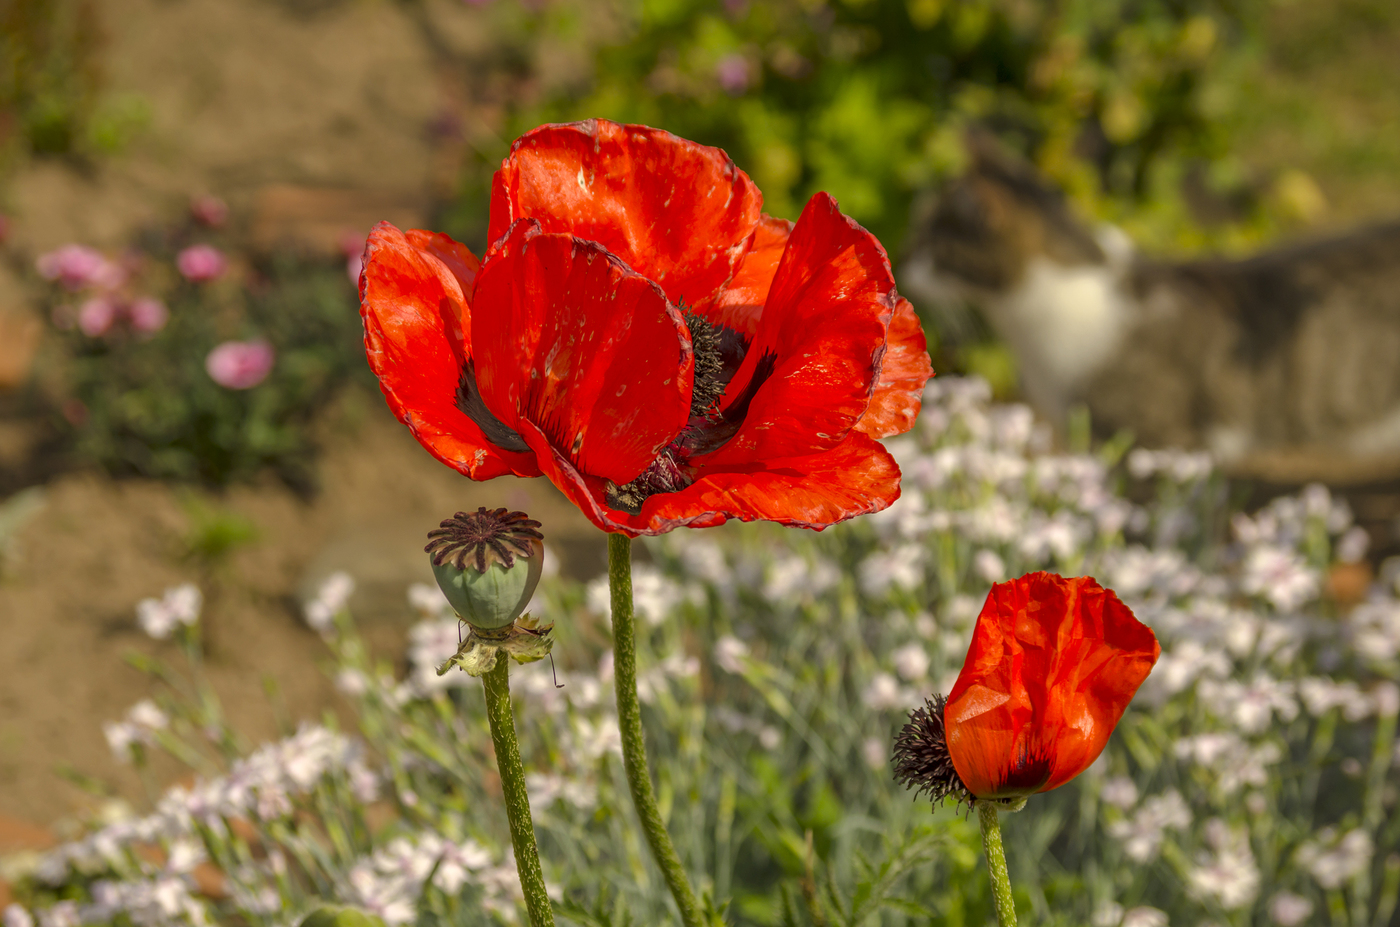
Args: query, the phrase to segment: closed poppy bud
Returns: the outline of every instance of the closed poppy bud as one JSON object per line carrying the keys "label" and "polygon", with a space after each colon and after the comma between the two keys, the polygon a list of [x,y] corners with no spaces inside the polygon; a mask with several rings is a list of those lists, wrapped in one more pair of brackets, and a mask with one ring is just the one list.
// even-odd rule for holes
{"label": "closed poppy bud", "polygon": [[965,663],[943,710],[948,755],[963,786],[977,799],[1013,799],[1056,788],[1085,770],[1100,754],[1119,719],[1158,658],[1161,649],[1151,629],[1139,622],[1111,590],[1105,590],[1091,577],[1066,578],[1041,571],[993,586],[979,617]]}
{"label": "closed poppy bud", "polygon": [[511,626],[529,603],[541,575],[544,555],[540,522],[502,508],[491,511],[481,506],[475,513],[458,512],[430,534],[426,548],[437,583],[459,616],[477,630],[493,631]]}

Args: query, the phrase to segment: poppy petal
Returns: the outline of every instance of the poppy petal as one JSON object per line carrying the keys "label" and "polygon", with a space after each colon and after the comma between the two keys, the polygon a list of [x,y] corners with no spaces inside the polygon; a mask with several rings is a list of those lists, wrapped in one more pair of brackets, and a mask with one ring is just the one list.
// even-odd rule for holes
{"label": "poppy petal", "polygon": [[922,325],[910,302],[901,296],[897,301],[887,332],[887,347],[881,362],[880,375],[865,412],[853,427],[877,439],[909,431],[917,419],[926,382],[933,374]]}
{"label": "poppy petal", "polygon": [[456,399],[464,365],[471,356],[465,333],[470,324],[470,310],[462,285],[464,277],[473,273],[476,260],[468,250],[442,235],[417,231],[406,233],[383,221],[368,236],[360,285],[367,359],[393,412],[433,456],[475,480],[511,474],[527,477],[541,475],[532,454],[503,450],[488,440],[478,425],[458,408]]}
{"label": "poppy petal", "polygon": [[493,180],[488,239],[494,243],[520,218],[535,218],[547,233],[565,233],[598,242],[639,273],[659,283],[673,302],[685,301],[690,307],[706,301],[731,278],[748,249],[763,200],[754,183],[719,149],[684,140],[662,130],[592,118],[582,122],[541,126],[518,139]]}
{"label": "poppy petal", "polygon": [[755,375],[771,362],[771,374],[753,396],[742,425],[731,440],[695,463],[708,467],[814,454],[838,445],[868,408],[886,346],[885,340],[896,302],[893,277],[885,250],[871,234],[840,212],[834,199],[824,192],[811,198],[793,229],[775,276],[753,340],[722,401],[722,408],[742,395]]}
{"label": "poppy petal", "polygon": [[636,478],[680,431],[689,417],[694,361],[689,332],[679,312],[668,301],[659,286],[634,271],[596,242],[542,231],[534,219],[517,222],[497,244],[476,279],[471,335],[476,351],[476,377],[484,404],[508,427],[520,433],[521,421],[533,422],[578,471],[624,484]]}
{"label": "poppy petal", "polygon": [[949,751],[958,774],[972,794],[980,798],[1012,797],[1057,788],[1084,770],[1099,756],[1120,717],[1161,653],[1155,637],[1116,596],[1089,577],[1066,579],[1042,571],[994,586],[980,615],[962,672],[949,696],[945,717]]}
{"label": "poppy petal", "polygon": [[646,499],[638,515],[616,510],[606,504],[607,481],[580,473],[561,453],[551,451],[548,439],[532,423],[522,421],[521,434],[536,451],[545,475],[601,529],[633,536],[663,534],[680,527],[714,527],[734,517],[743,521],[764,520],[819,530],[846,519],[884,509],[899,497],[900,471],[892,456],[877,442],[856,432],[835,448],[807,457],[772,461],[753,467],[703,472],[691,486],[675,493],[659,493]]}
{"label": "poppy petal", "polygon": [[718,293],[710,304],[697,307],[709,320],[750,337],[755,333],[775,275],[792,230],[794,223],[783,219],[762,215],[757,226],[753,244],[731,281]]}

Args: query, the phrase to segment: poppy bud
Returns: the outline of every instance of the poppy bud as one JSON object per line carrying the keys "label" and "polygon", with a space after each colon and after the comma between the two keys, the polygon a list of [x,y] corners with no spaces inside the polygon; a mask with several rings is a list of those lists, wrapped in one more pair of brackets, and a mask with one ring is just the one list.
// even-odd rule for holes
{"label": "poppy bud", "polygon": [[1117,722],[1161,653],[1155,635],[1111,592],[1090,577],[1066,578],[1040,571],[993,586],[977,622],[964,666],[946,700],[938,697],[914,712],[895,743],[896,779],[929,794],[934,799],[1020,801],[1028,795],[1056,788],[1082,772],[1099,756]]}
{"label": "poppy bud", "polygon": [[459,616],[474,628],[488,632],[510,627],[521,614],[530,600],[541,576],[544,552],[539,522],[528,518],[525,513],[481,507],[474,513],[459,512],[431,532],[426,547],[437,583]]}

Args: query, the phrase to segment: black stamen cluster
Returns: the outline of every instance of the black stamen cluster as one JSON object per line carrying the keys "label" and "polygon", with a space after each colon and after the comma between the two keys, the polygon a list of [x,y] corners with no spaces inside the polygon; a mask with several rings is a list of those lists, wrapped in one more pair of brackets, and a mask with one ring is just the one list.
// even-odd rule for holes
{"label": "black stamen cluster", "polygon": [[694,379],[690,414],[694,418],[713,419],[717,413],[717,405],[724,392],[725,384],[722,380],[724,365],[721,346],[722,329],[702,316],[682,306],[683,318],[690,332],[694,357]]}
{"label": "black stamen cluster", "polygon": [[950,799],[972,806],[973,797],[957,774],[948,751],[944,718],[946,698],[937,694],[926,700],[924,706],[913,710],[908,721],[895,738],[893,754],[894,779],[907,788],[917,788],[916,795],[926,793],[934,804]]}
{"label": "black stamen cluster", "polygon": [[458,512],[451,518],[441,522],[439,528],[428,533],[429,542],[423,549],[432,556],[433,565],[441,566],[449,562],[462,571],[469,564],[483,574],[493,563],[499,563],[508,569],[514,566],[515,557],[530,558],[534,552],[533,542],[542,540],[541,523],[522,512],[500,508],[490,511],[483,506],[474,513]]}

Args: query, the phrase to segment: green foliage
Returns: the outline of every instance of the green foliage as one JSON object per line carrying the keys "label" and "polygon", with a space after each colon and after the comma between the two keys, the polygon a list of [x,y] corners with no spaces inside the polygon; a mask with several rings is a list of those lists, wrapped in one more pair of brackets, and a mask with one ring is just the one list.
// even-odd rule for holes
{"label": "green foliage", "polygon": [[[1230,84],[1258,27],[1260,1],[1190,0],[1178,3],[1090,0],[1038,5],[1008,0],[782,0],[718,3],[713,0],[621,0],[612,13],[624,26],[597,50],[592,80],[517,109],[509,129],[515,135],[541,122],[599,117],[663,127],[681,136],[725,148],[760,185],[770,213],[794,219],[812,193],[826,189],[896,255],[910,217],[911,199],[961,166],[963,132],[973,121],[993,128],[1097,213],[1127,222],[1135,233],[1189,245],[1203,240],[1180,195],[1182,182],[1198,165],[1220,161],[1227,153],[1237,100]],[[1212,180],[1228,192],[1244,180],[1238,172]],[[540,15],[539,28],[547,33],[562,17],[551,10]]]}
{"label": "green foliage", "polygon": [[101,36],[97,5],[91,0],[3,0],[0,4],[0,112],[13,121],[7,127],[22,150],[38,155],[101,154],[117,149],[149,120],[144,101],[130,97],[106,100],[100,97],[101,76],[96,55]]}
{"label": "green foliage", "polygon": [[255,542],[259,536],[257,526],[251,521],[235,512],[207,503],[191,492],[182,499],[182,506],[191,526],[182,540],[188,556],[206,565],[217,565],[236,549]]}

